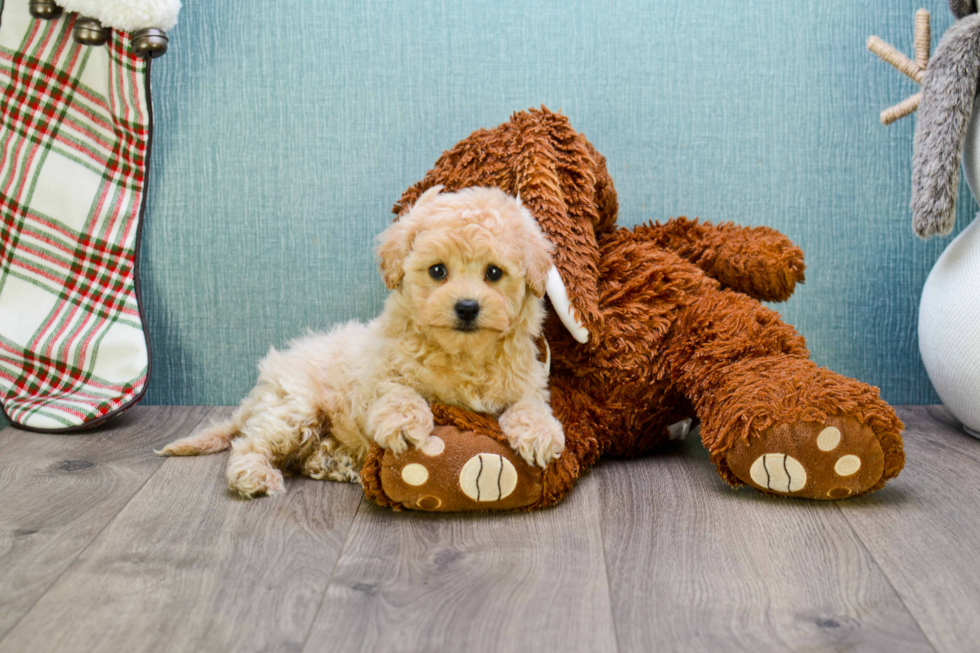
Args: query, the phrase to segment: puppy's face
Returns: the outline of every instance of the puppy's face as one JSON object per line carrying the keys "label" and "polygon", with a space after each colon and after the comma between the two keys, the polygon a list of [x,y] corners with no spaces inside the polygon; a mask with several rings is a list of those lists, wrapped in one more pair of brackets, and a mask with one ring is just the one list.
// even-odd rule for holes
{"label": "puppy's face", "polygon": [[386,283],[404,298],[403,307],[411,319],[446,350],[457,351],[490,343],[518,329],[536,331],[540,324],[541,302],[550,265],[550,245],[529,213],[517,201],[496,189],[474,188],[439,196],[437,187],[423,195],[411,210],[383,234],[379,251]]}

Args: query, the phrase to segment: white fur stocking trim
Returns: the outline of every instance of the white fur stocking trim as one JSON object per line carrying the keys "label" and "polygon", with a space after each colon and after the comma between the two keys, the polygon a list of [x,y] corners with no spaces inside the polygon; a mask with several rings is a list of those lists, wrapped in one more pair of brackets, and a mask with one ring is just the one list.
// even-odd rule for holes
{"label": "white fur stocking trim", "polygon": [[84,16],[98,19],[104,26],[131,32],[144,28],[155,28],[167,31],[176,25],[181,4],[180,0],[56,0],[58,4],[68,12],[76,12]]}

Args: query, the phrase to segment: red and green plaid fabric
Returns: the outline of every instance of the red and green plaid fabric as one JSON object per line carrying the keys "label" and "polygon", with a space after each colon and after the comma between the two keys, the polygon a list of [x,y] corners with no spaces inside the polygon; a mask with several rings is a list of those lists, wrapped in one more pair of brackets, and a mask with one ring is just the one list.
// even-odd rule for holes
{"label": "red and green plaid fabric", "polygon": [[63,430],[93,424],[139,401],[146,387],[149,358],[136,287],[136,262],[151,130],[148,64],[130,51],[127,34],[113,30],[107,46],[87,47],[72,40],[73,14],[49,22],[31,18],[27,0],[5,0],[0,17],[0,402],[11,423],[36,430]]}

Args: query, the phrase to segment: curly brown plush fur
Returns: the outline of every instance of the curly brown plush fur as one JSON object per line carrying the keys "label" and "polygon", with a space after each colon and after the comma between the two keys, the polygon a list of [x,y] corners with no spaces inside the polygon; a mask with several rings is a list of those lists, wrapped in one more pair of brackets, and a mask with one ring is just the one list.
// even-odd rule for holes
{"label": "curly brown plush fur", "polygon": [[[573,304],[591,334],[587,344],[576,343],[552,311],[544,325],[552,356],[551,380],[552,406],[566,433],[566,451],[536,478],[535,499],[522,507],[528,509],[554,505],[570,491],[576,479],[601,456],[635,456],[655,450],[668,439],[668,426],[688,417],[701,421],[701,437],[721,477],[734,486],[748,484],[760,491],[796,497],[835,499],[871,492],[899,473],[904,463],[900,421],[872,387],[816,366],[809,358],[804,339],[758,300],[785,301],[804,277],[803,252],[775,230],[681,219],[629,228],[616,228],[617,198],[602,156],[560,116],[543,108],[515,114],[510,121],[493,130],[479,130],[443,155],[422,181],[408,189],[394,210],[401,215],[426,188],[440,183],[450,190],[475,185],[493,185],[521,198],[556,246],[555,261]],[[381,471],[402,464],[375,447],[361,475],[367,496],[385,506],[432,510],[444,505],[493,510],[495,502],[458,496],[447,505],[424,487],[401,489],[400,500],[392,500]],[[434,406],[436,424],[450,426],[447,448],[459,447],[476,433],[504,442],[494,418],[444,406]],[[459,493],[458,468],[441,469],[437,461],[424,461],[441,487]]]}

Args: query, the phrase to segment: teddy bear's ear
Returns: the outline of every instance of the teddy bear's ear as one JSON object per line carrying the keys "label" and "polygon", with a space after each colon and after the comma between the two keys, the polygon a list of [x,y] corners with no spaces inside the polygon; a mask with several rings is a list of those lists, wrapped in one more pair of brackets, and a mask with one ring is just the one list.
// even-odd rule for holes
{"label": "teddy bear's ear", "polygon": [[949,7],[951,11],[958,20],[970,14],[976,13],[977,9],[976,0],[949,0]]}
{"label": "teddy bear's ear", "polygon": [[550,280],[560,300],[549,291],[548,295],[559,316],[578,342],[588,342],[590,333],[602,332],[603,316],[599,309],[598,282],[599,249],[596,234],[599,228],[612,229],[616,213],[605,220],[601,211],[616,207],[611,183],[602,187],[602,204],[597,204],[602,160],[594,158],[586,140],[572,129],[566,118],[543,109],[516,113],[511,120],[512,146],[519,154],[514,163],[513,195],[520,194],[522,204],[532,215],[554,248],[553,261],[555,273]]}

